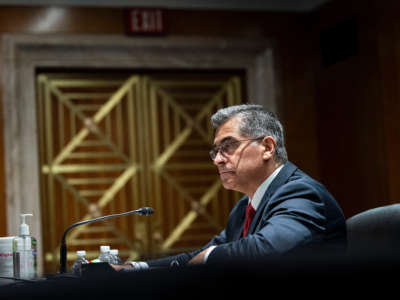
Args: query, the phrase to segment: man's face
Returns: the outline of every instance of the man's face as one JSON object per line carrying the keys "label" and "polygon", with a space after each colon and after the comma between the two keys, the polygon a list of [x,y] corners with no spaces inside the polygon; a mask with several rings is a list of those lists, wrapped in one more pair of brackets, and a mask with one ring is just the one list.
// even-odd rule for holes
{"label": "man's face", "polygon": [[226,189],[238,191],[252,196],[260,184],[264,181],[265,175],[265,170],[264,165],[266,161],[263,157],[265,150],[260,140],[249,140],[249,137],[241,135],[239,129],[240,119],[237,117],[229,120],[219,127],[214,138],[214,147],[228,145],[224,149],[229,151],[218,151],[213,163],[217,166],[223,185]]}

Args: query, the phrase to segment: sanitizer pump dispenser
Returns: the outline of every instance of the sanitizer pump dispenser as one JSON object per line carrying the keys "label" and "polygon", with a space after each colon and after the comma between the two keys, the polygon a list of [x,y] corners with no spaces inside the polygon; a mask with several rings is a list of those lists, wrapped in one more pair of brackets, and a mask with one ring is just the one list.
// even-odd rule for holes
{"label": "sanitizer pump dispenser", "polygon": [[21,214],[21,223],[19,227],[19,236],[13,240],[13,253],[14,273],[14,277],[24,279],[34,279],[36,276],[36,239],[30,236],[30,232],[28,224],[26,224],[26,216],[34,216],[31,214]]}

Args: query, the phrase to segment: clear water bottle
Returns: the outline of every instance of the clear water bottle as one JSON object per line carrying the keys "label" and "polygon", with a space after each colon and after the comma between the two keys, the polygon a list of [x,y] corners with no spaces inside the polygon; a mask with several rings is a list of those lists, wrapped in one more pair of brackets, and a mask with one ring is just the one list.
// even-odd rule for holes
{"label": "clear water bottle", "polygon": [[98,258],[99,261],[102,262],[112,263],[112,258],[110,254],[110,246],[100,246],[100,256]]}
{"label": "clear water bottle", "polygon": [[118,265],[122,265],[122,262],[119,256],[119,252],[118,249],[111,249],[110,252],[112,259],[112,264]]}
{"label": "clear water bottle", "polygon": [[82,250],[76,252],[77,256],[77,258],[72,267],[72,272],[75,274],[80,276],[82,273],[82,264],[86,264],[89,263],[86,259],[86,251]]}

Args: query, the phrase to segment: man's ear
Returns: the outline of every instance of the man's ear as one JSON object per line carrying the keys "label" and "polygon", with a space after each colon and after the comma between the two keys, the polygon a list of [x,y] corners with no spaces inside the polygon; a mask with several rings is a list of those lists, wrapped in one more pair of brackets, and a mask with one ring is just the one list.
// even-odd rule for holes
{"label": "man's ear", "polygon": [[267,136],[263,138],[261,142],[264,149],[262,155],[264,160],[268,160],[269,159],[275,155],[276,143],[276,142],[272,136]]}

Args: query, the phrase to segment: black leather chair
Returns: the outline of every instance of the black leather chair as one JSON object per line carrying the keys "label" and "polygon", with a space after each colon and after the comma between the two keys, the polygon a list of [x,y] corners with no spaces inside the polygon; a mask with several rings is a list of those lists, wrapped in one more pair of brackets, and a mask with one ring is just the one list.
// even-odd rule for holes
{"label": "black leather chair", "polygon": [[348,252],[351,254],[369,252],[367,253],[377,252],[400,253],[400,204],[395,204],[379,207],[367,210],[351,217],[347,220],[348,246]]}

